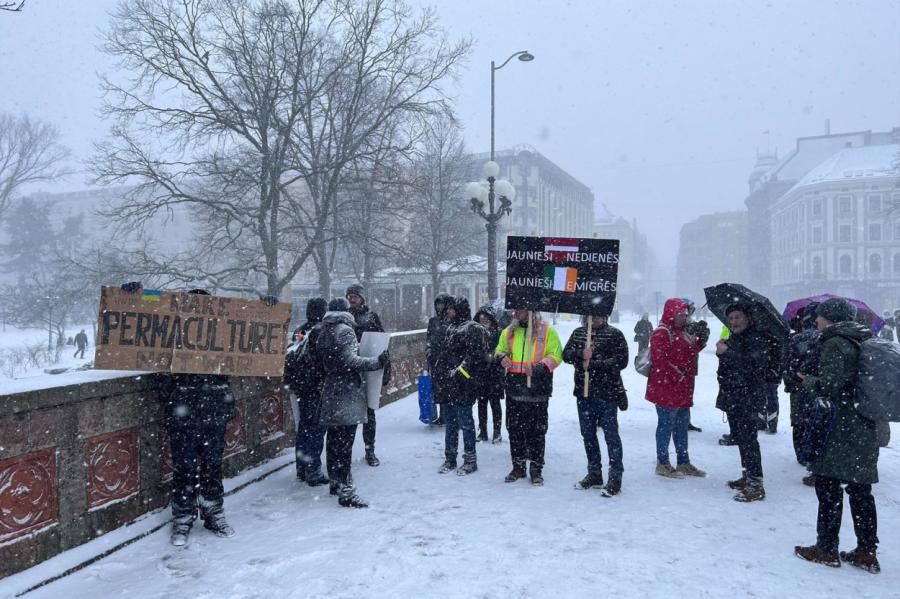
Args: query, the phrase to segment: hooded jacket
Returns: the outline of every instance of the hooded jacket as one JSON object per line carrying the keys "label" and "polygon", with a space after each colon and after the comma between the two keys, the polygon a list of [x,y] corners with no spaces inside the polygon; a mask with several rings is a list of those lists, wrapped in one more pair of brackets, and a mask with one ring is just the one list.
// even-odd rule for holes
{"label": "hooded jacket", "polygon": [[488,318],[491,324],[485,328],[487,340],[487,345],[485,359],[489,364],[486,370],[484,383],[480,392],[480,397],[486,399],[503,398],[505,391],[505,369],[497,362],[493,360],[493,351],[497,346],[501,332],[495,311],[489,304],[480,308],[474,317],[475,322],[480,322],[480,316],[484,315]]}
{"label": "hooded jacket", "polygon": [[[360,285],[356,284],[348,287],[345,296],[355,294],[362,298],[362,303],[358,308],[350,307],[349,311],[354,321],[353,327],[358,342],[360,341],[364,332],[385,332],[377,312],[370,311],[364,295],[364,288]],[[382,381],[382,385],[387,385],[390,380],[392,369],[390,359],[384,366]]]}
{"label": "hooded jacket", "polygon": [[486,359],[487,346],[487,332],[482,326],[471,319],[471,312],[467,298],[459,297],[454,300],[453,306],[457,316],[450,321],[447,331],[445,341],[446,350],[443,355],[446,365],[446,376],[443,397],[450,405],[470,406],[475,403],[486,380],[488,363]]}
{"label": "hooded jacket", "polygon": [[705,345],[699,339],[693,342],[689,341],[683,327],[676,327],[675,322],[676,315],[689,313],[690,305],[681,298],[671,298],[666,301],[660,323],[651,336],[650,341],[650,354],[652,369],[648,379],[645,398],[652,403],[667,408],[690,408],[693,404],[694,381],[698,373],[698,355]]}
{"label": "hooded jacket", "polygon": [[315,347],[316,339],[321,329],[320,324],[327,311],[327,302],[322,298],[313,298],[308,301],[306,310],[307,320],[298,330],[297,339],[288,347],[285,358],[283,381],[288,388],[301,399],[317,405],[320,398],[322,381],[322,372],[318,365],[312,360],[310,348]]}
{"label": "hooded jacket", "polygon": [[359,345],[353,328],[354,322],[353,318],[348,312],[328,312],[325,316],[314,349],[314,359],[323,372],[323,382],[320,413],[320,425],[327,426],[352,425],[366,422],[368,409],[363,372],[381,369],[381,365],[377,358],[362,357],[358,355]]}
{"label": "hooded jacket", "polygon": [[864,325],[851,321],[830,324],[820,334],[821,355],[816,374],[803,380],[803,388],[817,397],[824,396],[831,400],[836,408],[835,419],[820,460],[811,466],[812,474],[860,484],[873,484],[878,482],[877,465],[879,450],[876,433],[876,424],[859,414],[853,406],[858,372],[859,344],[873,336],[871,331]]}
{"label": "hooded jacket", "polygon": [[741,412],[764,413],[767,400],[768,371],[773,363],[771,356],[771,344],[768,338],[755,329],[752,319],[747,329],[740,333],[732,333],[724,342],[729,348],[718,356],[719,362],[717,373],[719,388],[716,407],[728,413]]}
{"label": "hooded jacket", "polygon": [[635,324],[634,331],[634,341],[639,342],[647,342],[651,336],[654,329],[648,318],[643,317]]}
{"label": "hooded jacket", "polygon": [[437,303],[443,303],[445,312],[447,306],[451,305],[453,298],[449,294],[441,293],[434,298],[434,305],[435,315],[429,318],[426,335],[426,358],[429,370],[433,373],[436,361],[438,349],[443,342],[448,325],[444,313],[439,313],[437,307]]}
{"label": "hooded jacket", "polygon": [[[588,372],[590,373],[588,398],[610,400],[619,402],[627,397],[622,380],[621,371],[628,366],[629,354],[626,339],[620,330],[608,324],[592,329],[591,342],[593,353],[588,365]],[[568,363],[574,365],[575,374],[573,394],[577,397],[584,397],[585,370],[583,366],[583,353],[587,340],[587,326],[582,326],[575,329],[567,342],[563,352],[563,360]]]}

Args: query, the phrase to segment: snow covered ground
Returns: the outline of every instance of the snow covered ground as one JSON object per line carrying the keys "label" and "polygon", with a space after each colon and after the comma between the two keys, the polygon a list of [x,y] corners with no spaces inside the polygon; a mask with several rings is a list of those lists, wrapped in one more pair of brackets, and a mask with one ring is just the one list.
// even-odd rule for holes
{"label": "snow covered ground", "polygon": [[[631,408],[619,416],[625,454],[624,492],[619,497],[604,499],[598,492],[573,489],[587,468],[572,394],[572,368],[558,368],[550,411],[544,487],[537,489],[526,482],[502,483],[510,467],[508,442],[478,446],[479,472],[467,477],[436,474],[442,460],[443,429],[429,429],[418,422],[415,395],[380,410],[377,449],[383,465],[376,469],[361,463],[362,444],[358,435],[353,474],[361,494],[372,506],[366,510],[345,510],[323,489],[297,484],[290,466],[226,499],[226,509],[238,534],[234,539],[218,539],[197,526],[187,549],[171,548],[166,528],[72,575],[28,594],[27,598],[188,597],[194,598],[369,597],[668,597],[896,597],[900,588],[900,475],[895,447],[883,449],[879,466],[883,482],[873,487],[879,512],[882,573],[876,576],[848,567],[833,569],[804,562],[793,556],[793,545],[815,542],[815,492],[800,483],[804,470],[794,462],[787,419],[787,397],[783,397],[779,434],[761,436],[768,499],[754,504],[736,504],[724,482],[740,474],[737,447],[719,447],[715,441],[727,428],[714,406],[716,358],[709,350],[702,355],[693,421],[704,430],[690,435],[691,460],[710,474],[706,479],[669,480],[653,475],[655,411],[643,398],[645,380],[629,368],[625,373]],[[80,549],[0,582],[0,596],[11,595],[48,576],[62,571]],[[845,507],[841,549],[855,547],[849,508]],[[558,328],[564,342],[574,325],[563,322]],[[628,340],[633,323],[622,323]],[[162,522],[165,514],[154,514],[148,520]]]}
{"label": "snow covered ground", "polygon": [[[37,379],[50,378],[52,384],[52,375],[45,373],[45,369],[78,368],[94,360],[94,343],[91,325],[72,326],[67,334],[73,338],[83,328],[87,332],[89,341],[84,358],[74,358],[77,347],[66,345],[61,349],[59,362],[54,364],[48,363],[37,366],[27,363],[12,369],[0,363],[0,395],[13,392],[12,389],[18,390],[29,387],[29,382],[35,383]],[[0,334],[0,362],[12,359],[10,352],[36,346],[46,349],[48,334],[46,329],[18,329],[8,325],[6,331]],[[56,340],[55,333],[53,339],[54,344]],[[38,383],[41,386],[49,386]]]}

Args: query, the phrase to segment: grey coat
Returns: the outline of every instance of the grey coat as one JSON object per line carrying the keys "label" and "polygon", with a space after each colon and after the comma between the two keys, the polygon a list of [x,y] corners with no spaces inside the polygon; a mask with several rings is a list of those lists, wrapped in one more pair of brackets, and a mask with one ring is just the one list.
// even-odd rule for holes
{"label": "grey coat", "polygon": [[383,367],[377,358],[359,357],[359,347],[354,328],[355,320],[349,312],[328,312],[324,317],[321,331],[316,341],[315,357],[322,370],[323,380],[321,407],[319,422],[322,426],[338,426],[359,424],[367,422],[367,410],[366,387],[362,372],[378,370]]}

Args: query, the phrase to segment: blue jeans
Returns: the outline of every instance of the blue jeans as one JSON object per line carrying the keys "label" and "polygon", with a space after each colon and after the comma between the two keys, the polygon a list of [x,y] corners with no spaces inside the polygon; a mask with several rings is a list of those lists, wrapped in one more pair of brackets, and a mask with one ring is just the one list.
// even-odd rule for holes
{"label": "blue jeans", "polygon": [[462,430],[464,449],[464,456],[476,456],[476,440],[475,425],[472,406],[463,406],[448,404],[444,404],[443,411],[445,422],[445,457],[455,460],[458,452],[459,434],[460,429]]}
{"label": "blue jeans", "polygon": [[690,408],[668,408],[657,405],[658,423],[656,431],[657,460],[659,464],[670,465],[669,450],[670,439],[674,441],[678,466],[690,463],[688,452],[688,427],[690,420]]}
{"label": "blue jeans", "polygon": [[298,397],[298,416],[296,442],[296,466],[298,475],[304,478],[321,474],[322,463],[321,456],[324,447],[326,428],[319,425],[318,401],[311,401],[302,397]]}
{"label": "blue jeans", "polygon": [[623,472],[623,449],[618,430],[617,412],[618,406],[616,400],[594,399],[589,399],[578,397],[577,406],[581,433],[588,461],[588,473],[601,475],[602,471],[601,452],[597,432],[598,425],[602,428],[609,457],[609,479],[621,481]]}

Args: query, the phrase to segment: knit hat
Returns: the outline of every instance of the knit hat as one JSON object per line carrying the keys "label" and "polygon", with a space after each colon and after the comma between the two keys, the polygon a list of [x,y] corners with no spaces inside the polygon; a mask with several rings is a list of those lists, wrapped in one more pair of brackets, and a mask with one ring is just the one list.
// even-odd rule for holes
{"label": "knit hat", "polygon": [[360,284],[351,284],[346,290],[345,294],[345,298],[351,295],[357,295],[362,299],[365,304],[365,294],[364,296],[365,288]]}
{"label": "knit hat", "polygon": [[328,304],[328,311],[333,312],[346,312],[350,310],[350,305],[347,299],[342,297],[337,298],[333,298]]}
{"label": "knit hat", "polygon": [[328,306],[327,302],[324,298],[318,297],[314,297],[308,301],[306,309],[306,316],[308,321],[313,322],[317,322],[321,321],[325,314]]}
{"label": "knit hat", "polygon": [[843,298],[830,298],[819,304],[815,314],[833,323],[848,321],[852,321],[856,319],[857,308],[847,300]]}

